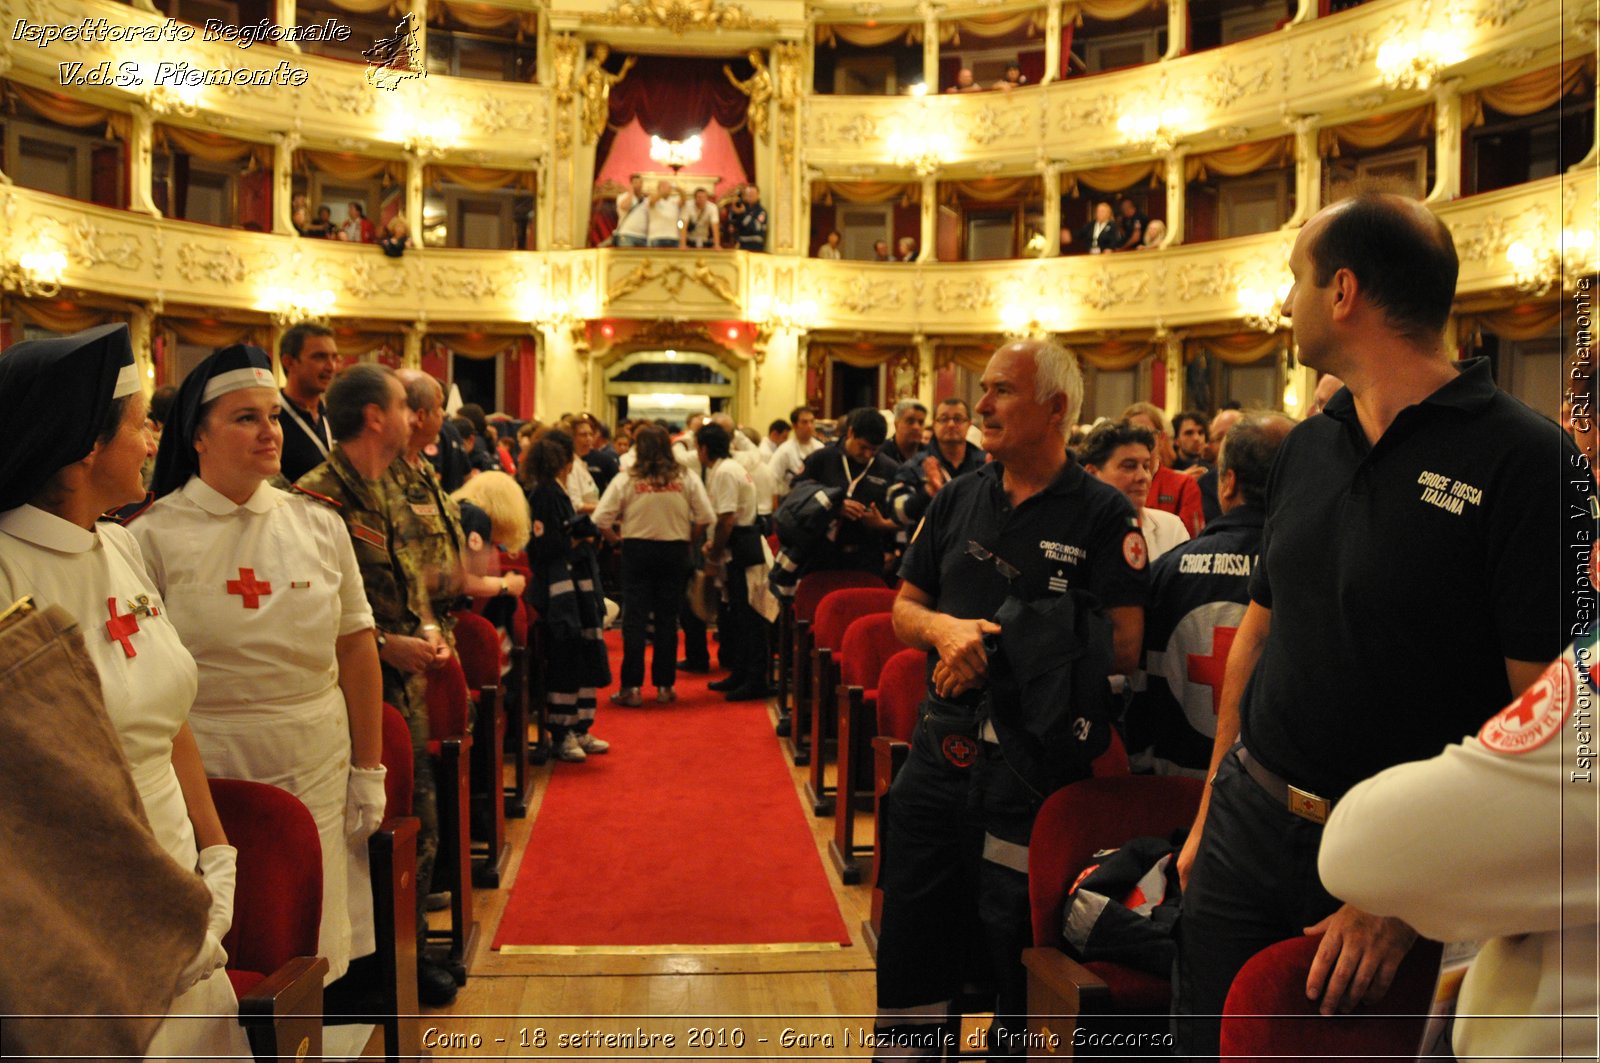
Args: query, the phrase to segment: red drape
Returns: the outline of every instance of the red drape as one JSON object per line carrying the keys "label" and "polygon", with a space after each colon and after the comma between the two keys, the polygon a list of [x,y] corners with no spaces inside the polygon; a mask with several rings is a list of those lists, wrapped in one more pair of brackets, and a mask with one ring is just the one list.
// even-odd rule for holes
{"label": "red drape", "polygon": [[1037,85],[1041,83],[1045,70],[1045,63],[1046,57],[1043,48],[1019,52],[1018,60],[1022,74],[1029,85]]}
{"label": "red drape", "polygon": [[[729,82],[722,69],[726,59],[690,59],[673,56],[640,56],[626,78],[612,89],[609,101],[608,127],[598,140],[596,158],[601,163],[608,157],[616,130],[636,118],[647,133],[678,141],[700,131],[712,119],[730,131],[738,157],[747,174],[755,174],[754,143],[745,125],[749,99]],[[729,63],[735,75],[746,80],[753,70],[744,59]]]}

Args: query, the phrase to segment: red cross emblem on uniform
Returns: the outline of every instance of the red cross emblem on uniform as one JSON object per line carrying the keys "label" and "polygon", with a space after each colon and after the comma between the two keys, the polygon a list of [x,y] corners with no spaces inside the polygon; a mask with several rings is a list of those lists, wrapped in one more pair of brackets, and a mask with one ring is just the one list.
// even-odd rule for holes
{"label": "red cross emblem on uniform", "polygon": [[256,580],[253,569],[242,567],[239,571],[240,579],[227,581],[226,590],[228,594],[237,594],[242,597],[244,609],[258,609],[260,598],[272,594],[271,582]]}
{"label": "red cross emblem on uniform", "polygon": [[1227,659],[1238,628],[1217,626],[1213,630],[1213,647],[1210,655],[1187,654],[1187,678],[1194,682],[1211,687],[1213,714],[1218,715]]}
{"label": "red cross emblem on uniform", "polygon": [[136,651],[131,642],[131,636],[140,630],[136,614],[131,613],[119,615],[116,597],[107,598],[108,612],[110,617],[105,626],[108,639],[121,643],[126,658],[136,657]]}

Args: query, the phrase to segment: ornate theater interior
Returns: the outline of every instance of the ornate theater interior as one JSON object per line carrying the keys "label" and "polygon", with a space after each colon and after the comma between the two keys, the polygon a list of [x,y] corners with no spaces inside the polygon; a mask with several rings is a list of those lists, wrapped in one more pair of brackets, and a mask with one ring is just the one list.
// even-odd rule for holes
{"label": "ornate theater interior", "polygon": [[[275,352],[280,334],[303,320],[331,326],[342,358],[427,371],[453,396],[521,422],[589,410],[602,422],[723,412],[759,431],[804,404],[826,419],[903,400],[977,399],[987,358],[1010,337],[1050,336],[1075,354],[1085,374],[1085,424],[1139,402],[1211,415],[1229,403],[1303,415],[1317,386],[1281,310],[1295,234],[1319,210],[1373,180],[1426,202],[1454,235],[1461,275],[1445,341],[1465,356],[1488,356],[1498,387],[1555,418],[1568,380],[1572,300],[1600,263],[1600,163],[1595,142],[1597,7],[1591,0],[392,0],[14,0],[0,14],[0,346],[125,321],[147,390],[176,383],[214,348],[244,342]],[[549,769],[535,769],[529,818],[507,820],[504,885],[479,890],[467,985],[449,1010],[426,1014],[407,1035],[449,1047],[605,1028],[679,1031],[675,1046],[610,1051],[595,1038],[567,1049],[589,1058],[688,1055],[856,1055],[873,1010],[871,877],[846,885],[827,856],[836,822],[811,816],[805,766],[785,765],[847,940],[808,950],[757,941],[726,947],[495,946],[516,876],[586,846],[584,833],[543,849],[527,844]],[[618,247],[618,199],[634,174],[722,203],[754,184],[767,220],[763,247]],[[1087,253],[1098,203],[1142,219],[1131,245]],[[81,26],[86,18],[150,31],[138,39],[30,38],[24,26]],[[715,879],[730,870],[714,833],[680,849],[693,875]],[[681,786],[718,769],[718,749],[683,749]],[[710,1047],[690,1047],[683,1018],[696,1016]],[[724,897],[728,909],[762,909],[760,895]],[[378,240],[405,227],[411,240],[396,250]]]}

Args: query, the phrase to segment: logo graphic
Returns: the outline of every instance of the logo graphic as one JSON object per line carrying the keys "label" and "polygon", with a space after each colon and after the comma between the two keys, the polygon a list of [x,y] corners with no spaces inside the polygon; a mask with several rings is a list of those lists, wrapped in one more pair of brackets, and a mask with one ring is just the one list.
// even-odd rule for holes
{"label": "logo graphic", "polygon": [[964,769],[970,767],[974,763],[977,750],[974,740],[964,735],[957,734],[946,737],[941,744],[942,751],[947,760],[955,767]]}
{"label": "logo graphic", "polygon": [[362,53],[368,64],[366,74],[368,81],[376,87],[392,91],[408,79],[426,77],[426,71],[423,56],[417,40],[413,14],[408,12],[397,22],[393,36],[379,39]]}
{"label": "logo graphic", "polygon": [[1145,569],[1148,562],[1148,552],[1142,535],[1138,530],[1127,532],[1122,547],[1125,560],[1130,567],[1137,571]]}
{"label": "logo graphic", "polygon": [[1496,752],[1515,755],[1529,752],[1543,745],[1560,732],[1571,711],[1576,684],[1570,662],[1564,657],[1555,661],[1516,701],[1486,722],[1478,736],[1483,745]]}

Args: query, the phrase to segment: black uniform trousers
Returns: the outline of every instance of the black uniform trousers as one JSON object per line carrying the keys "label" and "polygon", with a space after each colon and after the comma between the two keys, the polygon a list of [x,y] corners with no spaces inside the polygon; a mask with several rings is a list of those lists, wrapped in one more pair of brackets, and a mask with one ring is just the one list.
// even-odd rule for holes
{"label": "black uniform trousers", "polygon": [[1174,1009],[1178,1053],[1195,1060],[1215,1059],[1219,1053],[1220,1015],[1234,977],[1249,959],[1266,946],[1297,936],[1342,906],[1322,887],[1316,866],[1323,826],[1295,815],[1245,773],[1235,750],[1223,759],[1214,782],[1200,846],[1183,897],[1178,931],[1179,956]]}
{"label": "black uniform trousers", "polygon": [[623,644],[620,684],[623,688],[639,687],[643,684],[646,641],[653,647],[650,671],[652,684],[659,688],[674,686],[677,666],[678,617],[689,572],[689,545],[683,540],[626,539],[622,544]]}
{"label": "black uniform trousers", "polygon": [[725,595],[719,612],[720,664],[744,685],[764,684],[767,671],[768,636],[766,620],[750,605],[746,571],[749,566],[762,563],[764,559],[759,535],[753,525],[734,527],[728,541],[729,557],[724,567]]}

